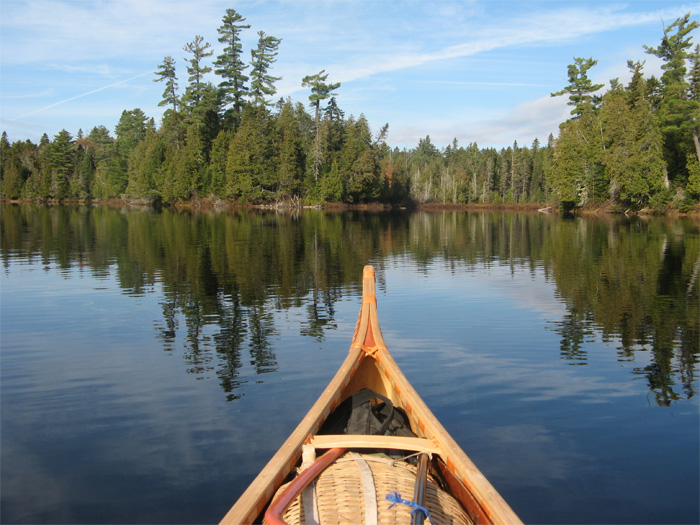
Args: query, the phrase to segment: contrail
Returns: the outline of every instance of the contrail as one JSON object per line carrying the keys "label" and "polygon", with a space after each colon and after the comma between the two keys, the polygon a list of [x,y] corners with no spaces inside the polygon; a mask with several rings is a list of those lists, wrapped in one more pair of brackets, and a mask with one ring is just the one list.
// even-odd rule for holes
{"label": "contrail", "polygon": [[76,99],[80,98],[102,91],[147,75],[151,74],[153,73],[149,71],[114,83],[98,88],[94,90],[71,97],[49,105],[8,120],[18,120],[44,111]]}

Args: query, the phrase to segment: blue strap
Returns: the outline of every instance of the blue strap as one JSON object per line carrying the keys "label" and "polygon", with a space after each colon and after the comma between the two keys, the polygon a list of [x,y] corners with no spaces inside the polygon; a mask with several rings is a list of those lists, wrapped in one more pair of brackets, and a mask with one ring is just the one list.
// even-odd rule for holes
{"label": "blue strap", "polygon": [[388,507],[391,508],[398,503],[404,504],[413,507],[411,514],[412,515],[418,511],[422,511],[432,525],[433,523],[429,513],[428,509],[413,502],[408,500],[402,499],[400,494],[398,491],[394,491],[384,497],[389,501],[394,502]]}

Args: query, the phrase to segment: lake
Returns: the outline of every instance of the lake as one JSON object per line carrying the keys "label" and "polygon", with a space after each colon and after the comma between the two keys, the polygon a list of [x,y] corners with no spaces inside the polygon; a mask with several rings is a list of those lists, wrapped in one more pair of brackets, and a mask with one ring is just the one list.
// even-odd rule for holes
{"label": "lake", "polygon": [[449,432],[526,523],[698,523],[700,519],[699,359],[700,353],[700,234],[698,220],[615,216],[573,217],[539,214],[448,212],[382,213],[299,211],[290,213],[227,211],[206,213],[60,206],[2,205],[0,211],[1,522],[5,523],[217,523],[310,407],[345,358],[360,307],[362,266],[373,263],[377,274],[378,309],[385,340],[399,366]]}

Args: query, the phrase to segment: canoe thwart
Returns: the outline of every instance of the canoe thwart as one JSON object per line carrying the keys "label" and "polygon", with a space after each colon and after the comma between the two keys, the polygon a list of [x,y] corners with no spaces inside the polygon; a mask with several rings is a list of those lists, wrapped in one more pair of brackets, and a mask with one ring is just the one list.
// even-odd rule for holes
{"label": "canoe thwart", "polygon": [[341,447],[349,449],[379,449],[402,450],[432,454],[439,454],[440,452],[436,442],[431,439],[411,437],[376,435],[350,435],[341,434],[337,435],[317,435],[311,436],[307,439],[307,443],[313,446],[317,449],[328,449]]}

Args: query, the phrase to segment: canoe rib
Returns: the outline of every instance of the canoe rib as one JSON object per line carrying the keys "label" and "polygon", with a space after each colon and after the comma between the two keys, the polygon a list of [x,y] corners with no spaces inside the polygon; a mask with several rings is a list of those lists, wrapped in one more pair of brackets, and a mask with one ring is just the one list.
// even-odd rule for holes
{"label": "canoe rib", "polygon": [[[395,404],[406,411],[419,438],[412,445],[429,444],[431,453],[439,455],[449,472],[455,476],[453,482],[460,483],[471,497],[470,504],[479,506],[477,514],[496,524],[517,524],[522,523],[506,502],[451,437],[428,408],[398,367],[385,345],[378,320],[374,270],[372,266],[365,266],[363,273],[363,299],[350,350],[344,362],[322,394],[294,431],[222,520],[221,524],[252,523],[262,512],[286,477],[297,466],[303,443],[311,443],[323,448],[341,445],[339,436],[315,436],[321,425],[333,409],[348,395],[367,387],[390,398]],[[362,448],[362,441],[371,441],[375,436],[350,436],[343,446]],[[390,448],[383,444],[380,448]],[[411,446],[402,449],[412,450]]]}

